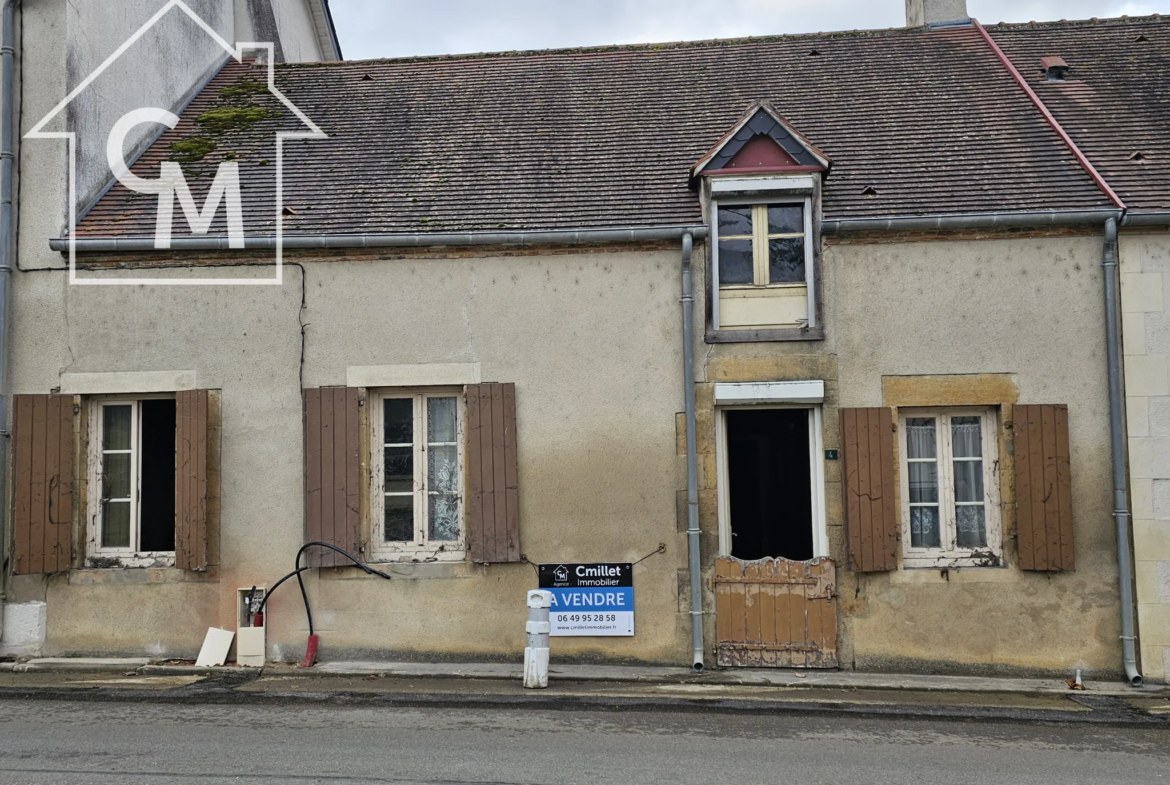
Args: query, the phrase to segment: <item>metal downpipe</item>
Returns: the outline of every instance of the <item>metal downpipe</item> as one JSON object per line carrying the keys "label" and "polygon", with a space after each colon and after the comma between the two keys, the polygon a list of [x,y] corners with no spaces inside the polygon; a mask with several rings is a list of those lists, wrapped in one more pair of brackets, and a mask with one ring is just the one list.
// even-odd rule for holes
{"label": "metal downpipe", "polygon": [[[14,144],[14,71],[15,49],[15,7],[17,0],[3,0],[2,19],[3,24],[0,87],[2,106],[0,110],[0,498],[6,501],[0,504],[0,553],[6,553],[5,542],[7,475],[7,462],[9,435],[8,345],[9,293],[12,271],[11,247],[13,242]],[[0,591],[0,625],[3,617],[4,594]],[[0,575],[0,589],[3,588],[5,570]]]}
{"label": "metal downpipe", "polygon": [[691,611],[693,668],[697,672],[704,671],[704,661],[701,570],[698,505],[695,393],[693,336],[694,327],[693,322],[694,304],[692,274],[693,234],[687,233],[682,236],[682,323],[687,476],[688,547]]}
{"label": "metal downpipe", "polygon": [[1114,510],[1118,556],[1120,600],[1121,607],[1123,663],[1127,680],[1134,686],[1142,686],[1143,678],[1137,668],[1131,556],[1125,458],[1125,432],[1123,427],[1120,348],[1117,296],[1117,220],[1110,217],[1105,223],[1105,237],[1103,255],[1103,269],[1105,300],[1111,450]]}

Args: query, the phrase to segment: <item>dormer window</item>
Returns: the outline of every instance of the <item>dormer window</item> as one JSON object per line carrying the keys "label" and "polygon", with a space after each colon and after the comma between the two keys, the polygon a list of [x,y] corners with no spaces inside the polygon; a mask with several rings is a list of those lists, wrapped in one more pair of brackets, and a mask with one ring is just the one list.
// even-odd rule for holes
{"label": "dormer window", "polygon": [[809,327],[813,304],[810,295],[812,284],[811,199],[803,198],[798,201],[749,204],[716,203],[717,226],[714,270],[717,282],[717,302],[713,310],[719,330],[771,330],[787,328],[800,329]]}
{"label": "dormer window", "polygon": [[806,247],[805,204],[769,204],[719,207],[718,213],[721,268],[721,286],[725,288],[744,285],[763,286],[803,284],[806,279]]}
{"label": "dormer window", "polygon": [[808,340],[822,337],[817,318],[816,273],[818,243],[815,223],[822,175],[827,171],[829,160],[764,103],[754,105],[733,129],[695,166],[693,177],[702,177],[711,225],[711,276],[708,340],[718,342],[754,340]]}

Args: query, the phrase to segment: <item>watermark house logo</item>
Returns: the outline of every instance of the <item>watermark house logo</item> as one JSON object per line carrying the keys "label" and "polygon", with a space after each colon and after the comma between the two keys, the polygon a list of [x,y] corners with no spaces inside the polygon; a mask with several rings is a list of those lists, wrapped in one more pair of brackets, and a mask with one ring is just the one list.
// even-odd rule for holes
{"label": "watermark house logo", "polygon": [[[280,285],[283,279],[284,167],[284,143],[288,140],[328,138],[326,134],[276,87],[273,43],[243,42],[232,46],[182,0],[170,0],[165,5],[33,127],[25,139],[65,139],[68,155],[68,252],[70,284],[83,285]],[[78,140],[75,130],[46,130],[73,102],[169,14],[185,14],[207,37],[211,45],[223,49],[225,64],[230,59],[242,64],[250,57],[266,64],[267,82],[259,86],[297,120],[297,130],[274,130],[275,162],[263,161],[264,166],[273,165],[273,187],[263,200],[262,210],[270,210],[272,229],[263,236],[248,237],[244,222],[248,206],[249,192],[241,186],[241,169],[239,160],[221,160],[214,167],[214,171],[195,175],[210,182],[201,204],[197,193],[203,186],[193,188],[183,162],[193,160],[179,153],[159,164],[158,177],[146,177],[132,171],[126,159],[127,137],[141,125],[154,126],[159,134],[175,128],[181,120],[173,111],[155,106],[139,106],[124,113],[109,132],[103,144],[112,182],[148,198],[156,214],[153,238],[153,250],[177,249],[174,225],[185,226],[191,237],[205,237],[211,232],[216,216],[223,210],[227,249],[274,248],[275,276],[260,278],[171,277],[124,277],[92,273],[79,277],[77,266],[77,176]],[[167,63],[153,64],[163,70]]]}

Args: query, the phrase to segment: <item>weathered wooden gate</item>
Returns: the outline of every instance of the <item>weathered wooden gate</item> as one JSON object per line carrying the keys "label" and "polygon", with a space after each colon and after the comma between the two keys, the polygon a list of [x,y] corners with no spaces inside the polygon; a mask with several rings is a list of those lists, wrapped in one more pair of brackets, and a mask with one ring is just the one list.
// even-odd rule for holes
{"label": "weathered wooden gate", "polygon": [[821,558],[806,562],[774,558],[748,562],[729,557],[716,559],[714,581],[716,605],[717,660],[720,666],[829,668],[837,667],[836,598],[835,564],[831,559]]}

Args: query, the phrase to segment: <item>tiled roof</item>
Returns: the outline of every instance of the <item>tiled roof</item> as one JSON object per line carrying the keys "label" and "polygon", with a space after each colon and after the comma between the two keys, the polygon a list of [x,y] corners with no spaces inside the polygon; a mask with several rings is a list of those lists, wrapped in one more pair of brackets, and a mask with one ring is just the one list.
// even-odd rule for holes
{"label": "tiled roof", "polygon": [[[1170,209],[1170,18],[1149,17],[1129,19],[988,26],[988,31],[1075,142],[1132,212]],[[1061,56],[1070,68],[1063,81],[1047,81],[1039,68],[1044,56]]]}
{"label": "tiled roof", "polygon": [[[285,142],[286,234],[392,233],[633,227],[688,224],[701,221],[697,196],[688,184],[688,170],[756,101],[765,100],[834,162],[822,201],[827,218],[875,217],[1111,207],[1108,200],[1032,105],[975,28],[915,29],[490,55],[277,66],[277,86],[331,136],[328,140]],[[153,178],[176,140],[208,136],[217,149],[186,168],[200,204],[216,166],[229,154],[241,162],[248,233],[272,233],[275,131],[299,126],[267,93],[242,98],[270,108],[270,116],[216,137],[195,121],[227,100],[221,91],[244,79],[264,79],[263,69],[232,63],[190,106],[177,129],[164,135],[133,169],[141,176]],[[80,222],[79,237],[153,236],[156,199],[116,187]],[[224,233],[221,209],[212,233]]]}

